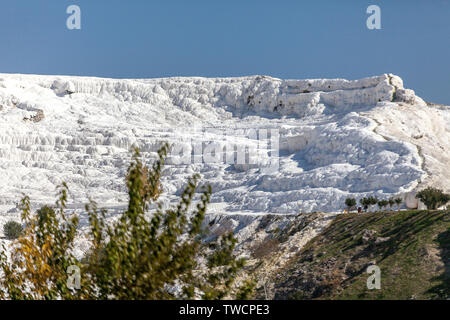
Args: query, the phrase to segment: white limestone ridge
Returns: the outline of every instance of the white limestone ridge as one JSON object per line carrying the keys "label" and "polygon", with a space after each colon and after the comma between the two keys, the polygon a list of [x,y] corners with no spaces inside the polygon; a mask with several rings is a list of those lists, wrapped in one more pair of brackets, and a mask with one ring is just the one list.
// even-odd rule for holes
{"label": "white limestone ridge", "polygon": [[130,146],[138,144],[146,161],[151,162],[162,140],[193,150],[190,141],[223,142],[223,131],[227,131],[228,138],[253,144],[255,140],[230,130],[238,128],[247,131],[270,128],[279,130],[278,169],[269,173],[254,165],[238,165],[223,163],[201,163],[177,164],[171,158],[164,172],[163,183],[168,199],[175,199],[182,189],[187,177],[196,172],[201,174],[203,182],[211,184],[214,191],[209,213],[288,213],[341,210],[345,197],[376,195],[381,198],[404,193],[432,183],[449,191],[449,163],[450,111],[448,107],[430,106],[404,86],[400,77],[389,74],[352,81],[341,79],[283,80],[262,76],[231,78],[175,78],[122,80],[81,77],[0,74],[0,208],[13,211],[22,193],[28,194],[35,204],[54,203],[57,186],[65,180],[71,191],[72,206],[79,207],[91,196],[100,206],[119,207],[125,205],[127,200],[124,178],[130,158]]}

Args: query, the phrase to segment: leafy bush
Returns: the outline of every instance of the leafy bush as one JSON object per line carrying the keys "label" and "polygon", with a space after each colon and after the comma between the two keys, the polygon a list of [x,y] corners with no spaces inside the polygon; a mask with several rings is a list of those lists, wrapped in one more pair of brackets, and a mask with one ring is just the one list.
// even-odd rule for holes
{"label": "leafy bush", "polygon": [[416,198],[420,199],[426,206],[428,210],[434,210],[450,201],[450,195],[443,193],[443,191],[439,189],[431,187],[427,187],[427,188],[421,191],[416,194]]}
{"label": "leafy bush", "polygon": [[10,240],[16,239],[20,237],[23,231],[23,228],[21,224],[17,222],[13,221],[9,221],[4,225],[3,229],[5,237]]}
{"label": "leafy bush", "polygon": [[377,202],[379,209],[380,207],[380,210],[384,208],[388,205],[389,205],[389,201],[387,200],[380,200]]}
{"label": "leafy bush", "polygon": [[379,200],[378,199],[378,198],[371,196],[367,198],[367,202],[368,206],[373,206],[377,204]]}
{"label": "leafy bush", "polygon": [[367,198],[365,196],[363,199],[362,197],[359,201],[359,202],[362,206],[365,209],[363,210],[367,210],[370,204]]}
{"label": "leafy bush", "polygon": [[[235,259],[233,252],[236,242],[232,233],[224,234],[211,243],[206,244],[201,241],[202,224],[211,193],[210,186],[203,187],[197,206],[190,208],[198,187],[198,174],[189,179],[179,202],[175,208],[163,211],[161,204],[154,212],[149,212],[149,203],[157,200],[161,192],[160,177],[169,146],[165,144],[158,152],[159,158],[150,169],[142,164],[137,148],[126,177],[129,199],[128,207],[114,224],[105,220],[106,210],[99,210],[93,201],[86,205],[90,226],[88,234],[91,250],[80,262],[73,254],[74,242],[79,218],[75,215],[70,216],[65,212],[68,190],[67,185],[63,185],[55,208],[43,207],[35,215],[31,215],[29,198],[25,196],[21,203],[22,217],[27,227],[17,245],[13,248],[10,262],[3,251],[0,255],[0,270],[3,275],[0,279],[0,298],[21,299],[184,299],[189,298],[220,299],[229,296],[248,297],[252,288],[246,281],[241,289],[233,287],[235,276],[244,264],[244,259]],[[79,289],[68,286],[68,270],[78,267],[81,272]]]}
{"label": "leafy bush", "polygon": [[398,212],[400,209],[400,205],[402,204],[403,200],[400,198],[395,198],[394,201],[397,206]]}
{"label": "leafy bush", "polygon": [[390,198],[389,200],[388,198],[389,209],[392,210],[392,208],[395,203],[395,202],[394,198]]}
{"label": "leafy bush", "polygon": [[348,208],[348,210],[349,210],[356,205],[356,199],[352,198],[348,198],[345,200],[345,204]]}

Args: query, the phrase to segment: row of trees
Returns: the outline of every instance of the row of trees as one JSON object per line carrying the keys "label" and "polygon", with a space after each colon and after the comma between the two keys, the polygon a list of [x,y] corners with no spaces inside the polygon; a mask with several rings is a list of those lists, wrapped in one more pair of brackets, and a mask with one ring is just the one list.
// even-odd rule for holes
{"label": "row of trees", "polygon": [[[379,209],[381,210],[388,207],[389,207],[390,211],[394,205],[396,205],[399,211],[401,203],[402,205],[403,200],[400,198],[392,198],[379,200],[377,197],[369,196],[371,197],[365,197],[360,199],[359,202],[365,211],[366,211],[370,208],[376,205],[378,205]],[[355,198],[347,198],[345,201],[345,205],[346,205],[349,211],[354,207],[356,206],[357,202]]]}
{"label": "row of trees", "polygon": [[[439,207],[444,205],[450,201],[450,194],[445,194],[442,190],[432,187],[428,187],[424,189],[416,194],[416,198],[420,199],[424,203],[428,210],[435,210]],[[380,210],[382,210],[389,207],[390,211],[395,204],[399,210],[403,200],[400,198],[396,198],[382,199],[380,200],[376,197],[371,196],[369,197],[365,197],[359,200],[359,202],[366,212],[370,207],[377,205]],[[355,198],[348,198],[344,201],[349,211],[356,206],[357,202]]]}

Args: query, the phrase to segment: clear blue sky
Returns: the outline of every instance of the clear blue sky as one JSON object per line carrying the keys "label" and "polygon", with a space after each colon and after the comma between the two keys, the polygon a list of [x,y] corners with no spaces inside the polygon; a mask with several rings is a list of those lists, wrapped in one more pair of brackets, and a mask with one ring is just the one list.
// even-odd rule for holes
{"label": "clear blue sky", "polygon": [[[126,78],[141,78],[175,76],[234,76],[263,74],[281,78],[300,78],[339,77],[353,79],[390,72],[402,76],[406,85],[428,101],[450,104],[450,0],[370,0],[301,1],[227,0],[128,0],[13,0],[0,2],[0,72],[9,73],[60,74]],[[82,30],[71,30],[66,29],[66,8],[72,4],[80,5],[82,13]],[[366,25],[366,7],[375,3],[381,7],[382,30],[367,30]]]}

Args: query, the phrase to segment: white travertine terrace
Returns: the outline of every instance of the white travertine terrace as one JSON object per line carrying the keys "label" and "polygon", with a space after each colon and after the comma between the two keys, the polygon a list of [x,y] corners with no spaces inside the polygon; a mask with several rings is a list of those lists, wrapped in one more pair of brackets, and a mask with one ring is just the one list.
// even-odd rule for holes
{"label": "white travertine terrace", "polygon": [[[25,192],[36,204],[54,203],[56,188],[64,180],[70,187],[73,207],[78,207],[91,197],[101,205],[114,207],[124,205],[127,197],[123,179],[131,156],[129,150],[133,144],[140,146],[145,161],[151,161],[162,141],[191,148],[191,140],[222,142],[221,131],[234,129],[253,130],[270,128],[279,130],[279,169],[269,174],[257,166],[220,163],[175,164],[171,159],[164,173],[164,187],[169,199],[179,194],[187,177],[197,172],[214,188],[210,213],[287,213],[341,210],[345,197],[360,197],[368,195],[386,197],[410,191],[427,182],[439,180],[444,188],[449,189],[448,172],[449,161],[443,154],[449,149],[449,108],[428,107],[412,90],[405,89],[399,77],[389,74],[353,81],[341,79],[282,80],[264,76],[233,78],[177,78],[121,80],[81,77],[0,74],[0,208],[11,209]],[[418,122],[414,113],[428,109],[421,114],[423,123],[434,123],[438,128],[408,126],[408,122]],[[428,142],[436,145],[420,149],[415,141],[416,131],[425,136]],[[250,144],[255,142],[249,138],[234,136],[232,132],[227,138],[237,141],[246,140]]]}

